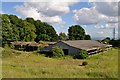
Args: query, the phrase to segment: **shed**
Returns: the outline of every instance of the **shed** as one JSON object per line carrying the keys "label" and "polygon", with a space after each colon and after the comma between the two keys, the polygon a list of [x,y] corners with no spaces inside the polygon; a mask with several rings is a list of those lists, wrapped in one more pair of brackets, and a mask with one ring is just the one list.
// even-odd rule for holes
{"label": "shed", "polygon": [[39,46],[39,44],[35,42],[23,42],[18,41],[14,42],[11,42],[11,44],[15,46],[15,49],[21,49],[27,51],[32,51],[37,50],[37,49]]}
{"label": "shed", "polygon": [[52,52],[52,47],[57,46],[59,46],[63,49],[64,53],[64,54],[69,55],[73,55],[78,54],[80,50],[84,50],[88,51],[89,54],[93,54],[99,52],[100,48],[105,47],[106,47],[106,45],[93,40],[71,40],[67,41],[60,41],[52,45],[48,46],[45,47],[41,49],[41,51]]}

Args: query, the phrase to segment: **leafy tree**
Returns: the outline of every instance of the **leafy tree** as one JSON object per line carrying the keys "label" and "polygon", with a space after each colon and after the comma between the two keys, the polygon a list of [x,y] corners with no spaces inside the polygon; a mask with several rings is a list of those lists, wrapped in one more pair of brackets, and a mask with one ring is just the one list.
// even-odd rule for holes
{"label": "leafy tree", "polygon": [[107,44],[110,42],[110,37],[107,37],[101,41],[104,43],[108,43]]}
{"label": "leafy tree", "polygon": [[7,14],[3,14],[2,17],[2,45],[5,46],[3,45],[8,44],[8,42],[12,40],[11,38],[12,34],[12,30],[11,25],[12,25],[10,21],[9,16]]}
{"label": "leafy tree", "polygon": [[12,28],[12,32],[11,37],[12,41],[19,41],[20,39],[19,33],[19,29],[16,25],[12,24],[11,27]]}
{"label": "leafy tree", "polygon": [[57,58],[62,57],[64,56],[64,53],[61,47],[57,46],[56,46],[52,48],[53,53],[53,57],[59,57]]}
{"label": "leafy tree", "polygon": [[42,35],[39,35],[40,40],[45,41],[50,41],[51,37],[45,34],[40,34]]}
{"label": "leafy tree", "polygon": [[[49,35],[47,36],[51,37],[49,41],[57,41],[58,39],[58,34],[57,36],[56,32],[52,26],[44,22],[41,22],[40,20],[36,20],[38,21],[35,21],[36,32],[37,36],[35,41],[38,42],[41,40],[42,40],[42,39],[41,35],[44,34]],[[43,37],[44,37],[44,36],[43,35]],[[48,40],[47,39],[47,41],[48,41]]]}
{"label": "leafy tree", "polygon": [[19,25],[21,25],[20,22],[20,20],[17,16],[13,15],[2,14],[2,43],[4,47],[4,44],[7,44],[12,41],[16,41],[20,40],[19,31]]}
{"label": "leafy tree", "polygon": [[90,35],[85,35],[85,38],[83,39],[87,40],[91,40],[91,39]]}
{"label": "leafy tree", "polygon": [[20,37],[21,41],[34,41],[35,37],[36,39],[36,34],[35,33],[36,29],[35,26],[30,23],[26,21],[22,21],[22,25],[21,23],[22,27],[20,29]]}
{"label": "leafy tree", "polygon": [[67,40],[67,37],[65,33],[61,32],[59,35],[59,39],[62,40]]}
{"label": "leafy tree", "polygon": [[114,47],[119,47],[120,49],[120,39],[116,40],[112,39],[109,43]]}
{"label": "leafy tree", "polygon": [[39,20],[37,20],[37,22],[36,20],[34,24],[36,28],[36,36],[37,34],[35,41],[38,42],[41,40],[41,36],[40,38],[41,34],[46,34],[45,28],[41,21]]}
{"label": "leafy tree", "polygon": [[68,35],[70,40],[84,40],[85,34],[85,30],[79,25],[75,25],[70,27],[69,27],[68,31]]}
{"label": "leafy tree", "polygon": [[0,36],[0,41],[2,41],[3,47],[6,43],[7,44],[12,41],[33,41],[35,40],[37,42],[41,41],[39,40],[50,41],[56,41],[58,40],[58,36],[54,28],[52,28],[54,27],[44,22],[42,22],[39,20],[36,21],[32,18],[27,18],[24,20],[20,19],[15,15],[13,15],[1,14],[0,17],[1,18],[3,19],[0,19],[2,23],[3,24],[0,24],[1,27],[0,28],[2,36],[1,38]]}
{"label": "leafy tree", "polygon": [[0,47],[2,47],[2,14],[0,14]]}
{"label": "leafy tree", "polygon": [[54,28],[52,28],[54,27],[44,22],[43,23],[46,27],[46,29],[47,35],[51,37],[50,41],[58,41],[58,36]]}
{"label": "leafy tree", "polygon": [[35,20],[33,18],[29,17],[30,18],[26,18],[26,21],[34,25]]}
{"label": "leafy tree", "polygon": [[9,15],[9,17],[11,24],[18,25],[19,23],[19,18],[15,15]]}

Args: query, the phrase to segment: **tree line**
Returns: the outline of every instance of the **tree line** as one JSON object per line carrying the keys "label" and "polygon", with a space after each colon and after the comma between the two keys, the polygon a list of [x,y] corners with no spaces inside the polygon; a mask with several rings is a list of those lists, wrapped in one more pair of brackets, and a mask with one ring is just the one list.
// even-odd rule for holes
{"label": "tree line", "polygon": [[34,20],[33,18],[29,17],[23,20],[24,19],[19,18],[15,15],[1,14],[0,13],[0,18],[2,18],[1,20],[2,26],[1,24],[2,28],[2,45],[5,46],[3,45],[7,44],[12,41],[33,41],[37,42],[42,41],[51,41],[66,40],[87,40],[91,39],[90,35],[86,35],[85,32],[85,30],[79,25],[74,25],[69,27],[68,31],[68,35],[67,35],[63,32],[62,32],[58,35],[52,25],[49,24],[45,22],[43,22],[40,20]]}
{"label": "tree line", "polygon": [[116,39],[117,40],[113,39],[110,39],[110,37],[106,37],[106,38],[100,41],[100,40],[98,41],[103,43],[106,44],[110,44],[114,47],[119,47],[120,49],[120,38]]}

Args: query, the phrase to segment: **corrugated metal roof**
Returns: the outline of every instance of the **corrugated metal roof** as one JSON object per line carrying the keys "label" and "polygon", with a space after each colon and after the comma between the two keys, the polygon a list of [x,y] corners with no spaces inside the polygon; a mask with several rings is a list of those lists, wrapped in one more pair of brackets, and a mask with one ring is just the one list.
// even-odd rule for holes
{"label": "corrugated metal roof", "polygon": [[62,41],[62,42],[67,44],[67,45],[81,49],[89,50],[96,49],[100,47],[104,46],[106,45],[93,40],[70,40],[68,41]]}
{"label": "corrugated metal roof", "polygon": [[11,44],[16,45],[20,45],[23,46],[21,45],[27,46],[25,45],[32,46],[39,46],[39,44],[35,42],[23,42],[18,41],[14,42],[11,42]]}
{"label": "corrugated metal roof", "polygon": [[45,42],[46,44],[51,45],[55,44],[57,42]]}

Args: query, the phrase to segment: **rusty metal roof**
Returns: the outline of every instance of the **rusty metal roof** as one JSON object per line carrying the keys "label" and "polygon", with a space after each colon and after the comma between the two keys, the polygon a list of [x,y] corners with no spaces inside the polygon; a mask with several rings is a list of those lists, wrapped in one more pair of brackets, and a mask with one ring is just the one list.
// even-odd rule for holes
{"label": "rusty metal roof", "polygon": [[19,45],[24,46],[22,45],[27,46],[25,45],[32,46],[39,46],[39,44],[35,42],[23,42],[17,41],[15,42],[11,42],[11,44],[15,45]]}
{"label": "rusty metal roof", "polygon": [[58,42],[44,42],[49,45],[52,45]]}

